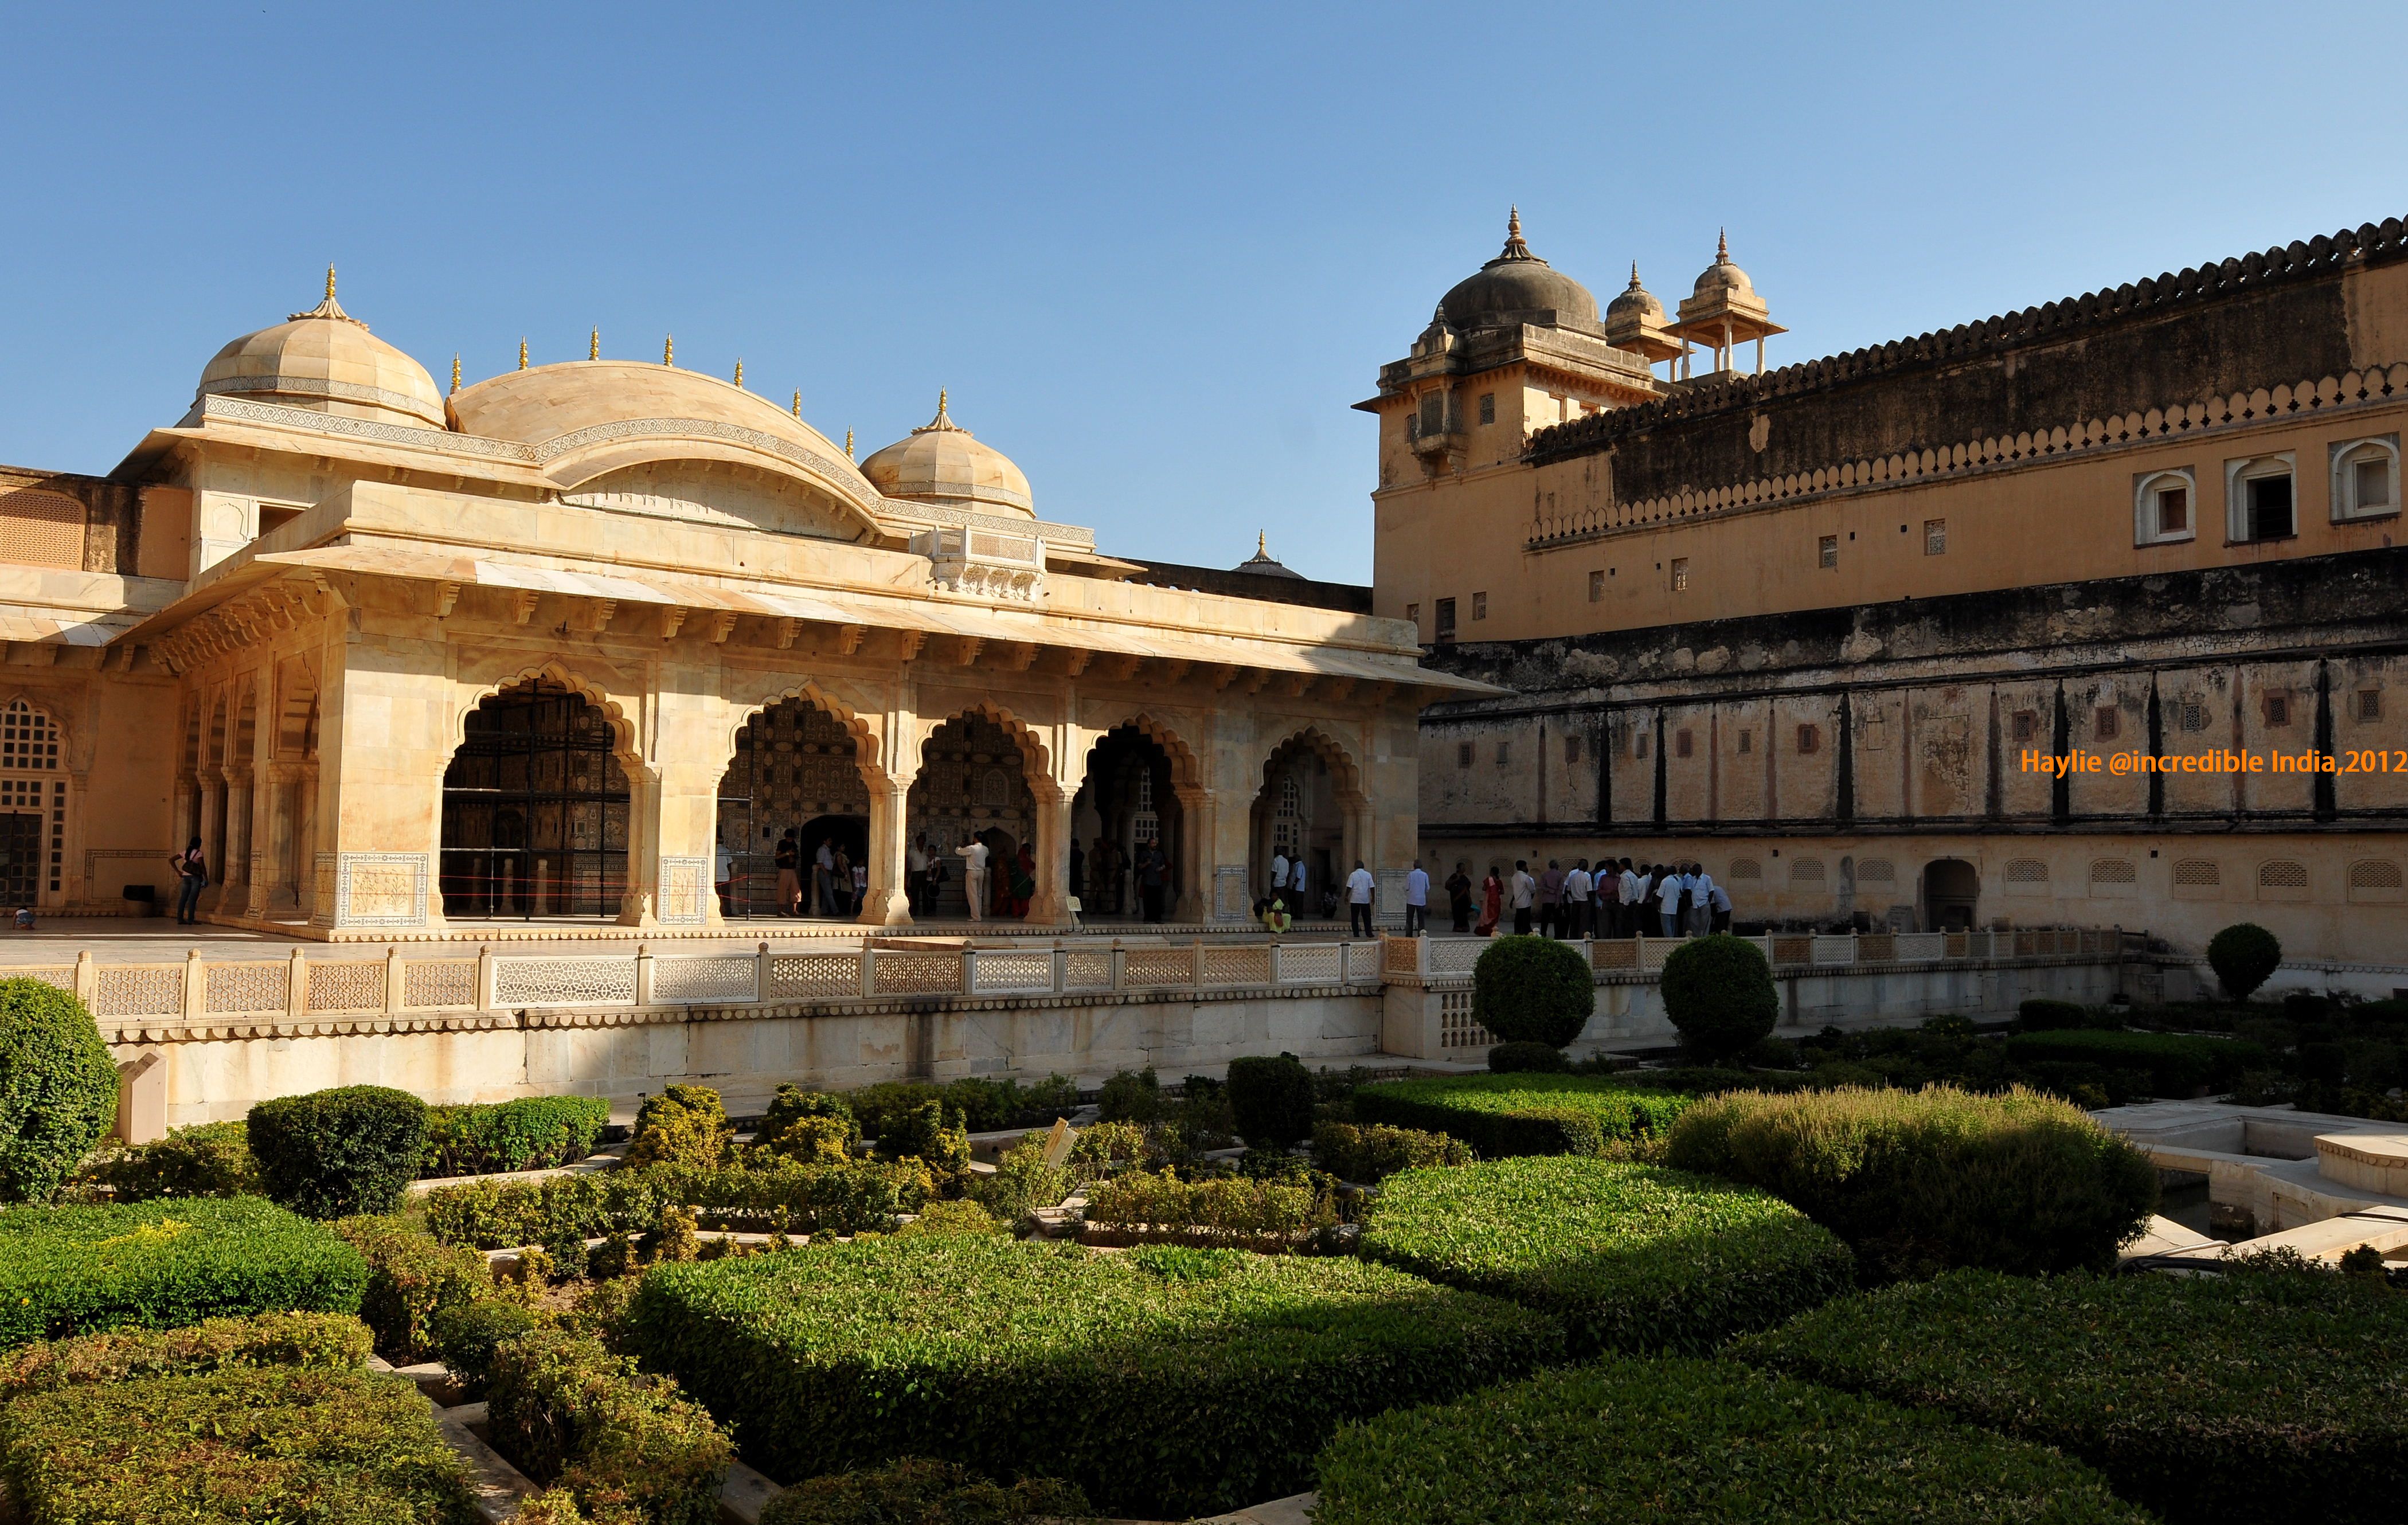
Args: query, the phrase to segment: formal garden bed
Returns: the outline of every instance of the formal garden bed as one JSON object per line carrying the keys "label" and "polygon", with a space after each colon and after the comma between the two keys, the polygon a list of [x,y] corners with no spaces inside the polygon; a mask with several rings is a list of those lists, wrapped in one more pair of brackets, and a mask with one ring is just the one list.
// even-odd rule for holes
{"label": "formal garden bed", "polygon": [[1611,1077],[1526,1073],[1419,1078],[1363,1086],[1353,1095],[1354,1115],[1358,1121],[1447,1134],[1465,1142],[1485,1158],[1523,1155],[1603,1155],[1612,1150],[1627,1151],[1660,1135],[1694,1099],[1680,1092],[1647,1088]]}

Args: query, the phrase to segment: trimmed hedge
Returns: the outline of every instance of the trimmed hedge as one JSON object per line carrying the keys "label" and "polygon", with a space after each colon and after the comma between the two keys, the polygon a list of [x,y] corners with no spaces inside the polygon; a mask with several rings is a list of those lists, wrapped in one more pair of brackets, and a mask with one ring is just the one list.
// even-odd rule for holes
{"label": "trimmed hedge", "polygon": [[1289,1148],[1307,1138],[1312,1130],[1315,1098],[1312,1075],[1295,1056],[1284,1053],[1276,1057],[1243,1057],[1229,1061],[1226,1091],[1239,1133],[1251,1147]]}
{"label": "trimmed hedge", "polygon": [[0,1358],[0,1405],[29,1393],[131,1379],[195,1374],[227,1368],[262,1366],[363,1369],[372,1350],[369,1331],[357,1319],[338,1313],[268,1313],[242,1318],[209,1318],[198,1324],[167,1330],[121,1330],[29,1345]]}
{"label": "trimmed hedge", "polygon": [[428,1110],[426,1140],[418,1175],[426,1178],[554,1168],[582,1160],[593,1153],[609,1115],[609,1102],[597,1097],[552,1096],[518,1099],[501,1103],[432,1107]]}
{"label": "trimmed hedge", "polygon": [[847,1473],[809,1480],[782,1491],[764,1508],[759,1525],[1036,1525],[1041,1521],[1065,1525],[1095,1518],[1083,1494],[1073,1485],[1051,1479],[1024,1479],[1005,1488],[952,1462],[913,1458],[870,1471]]}
{"label": "trimmed hedge", "polygon": [[484,1375],[494,1445],[535,1481],[568,1490],[580,1509],[595,1518],[634,1518],[647,1525],[716,1525],[719,1490],[734,1456],[728,1438],[703,1407],[681,1396],[673,1380],[638,1377],[635,1365],[589,1338],[554,1331],[534,1331],[499,1343],[492,1352]]}
{"label": "trimmed hedge", "polygon": [[725,1164],[735,1133],[719,1091],[710,1086],[672,1084],[660,1094],[647,1098],[638,1110],[624,1162],[632,1168],[665,1164],[710,1169]]}
{"label": "trimmed hedge", "polygon": [[2114,1266],[2118,1246],[2142,1229],[2157,1203],[2157,1173],[2145,1155],[2068,1102],[2018,1087],[1989,1097],[1936,1085],[1919,1092],[1850,1087],[1780,1095],[1742,1092],[1700,1100],[1672,1126],[1666,1158],[1669,1165],[1740,1181],[1781,1196],[1850,1243],[1868,1281],[1888,1281],[1971,1264],[2028,1274]]}
{"label": "trimmed hedge", "polygon": [[422,1100],[405,1091],[372,1086],[356,1086],[265,1101],[253,1106],[247,1118],[247,1143],[268,1197],[309,1217],[325,1218],[389,1213],[400,1208],[407,1186],[416,1177],[426,1142],[427,1110]]}
{"label": "trimmed hedge", "polygon": [[1451,1404],[1398,1412],[1343,1430],[1320,1458],[1316,1525],[1556,1525],[1567,1520],[1775,1521],[1792,1525],[2146,1525],[2147,1517],[2114,1498],[2096,1473],[2039,1447],[1986,1434],[1946,1419],[1750,1371],[1720,1360],[1617,1358],[1478,1393]]}
{"label": "trimmed hedge", "polygon": [[650,1230],[658,1224],[663,1206],[695,1207],[718,1218],[750,1221],[796,1233],[845,1233],[890,1230],[898,1215],[917,1212],[932,1194],[932,1181],[925,1165],[913,1161],[832,1166],[785,1163],[755,1168],[624,1168],[528,1181],[480,1181],[432,1189],[423,1199],[428,1230],[441,1242],[488,1250]]}
{"label": "trimmed hedge", "polygon": [[2269,1062],[2262,1046],[2243,1040],[2156,1032],[2086,1029],[2066,1031],[2029,1031],[2012,1034],[2005,1040],[2009,1056],[2019,1060],[2072,1061],[2146,1072],[2156,1095],[2172,1098],[2188,1097],[2201,1087],[2229,1088],[2245,1070],[2262,1068]]}
{"label": "trimmed hedge", "polygon": [[91,1013],[72,995],[37,979],[0,979],[0,1202],[48,1200],[116,1121],[119,1076]]}
{"label": "trimmed hedge", "polygon": [[1071,1244],[973,1235],[866,1240],[784,1255],[654,1268],[639,1286],[626,1338],[648,1369],[670,1372],[743,1437],[747,1460],[773,1475],[797,1479],[914,1455],[939,1455],[994,1475],[1054,1475],[1076,1482],[1105,1513],[1183,1518],[1300,1491],[1312,1485],[1312,1458],[1340,1422],[1402,1404],[1446,1399],[1561,1358],[1563,1333],[1552,1318],[1352,1258],[1303,1258],[1156,1246],[1107,1255]]}
{"label": "trimmed hedge", "polygon": [[436,1316],[444,1310],[493,1297],[494,1285],[486,1259],[475,1250],[446,1245],[394,1217],[350,1217],[327,1226],[366,1259],[370,1275],[360,1305],[360,1317],[375,1333],[377,1353],[398,1365],[422,1362],[436,1354]]}
{"label": "trimmed hedge", "polygon": [[1371,1185],[1401,1170],[1469,1164],[1477,1157],[1469,1144],[1446,1134],[1382,1125],[1326,1122],[1315,1127],[1312,1143],[1315,1162],[1324,1170],[1357,1185]]}
{"label": "trimmed hedge", "polygon": [[1752,942],[1724,932],[1684,942],[1666,957],[1658,988],[1667,1015],[1688,1047],[1708,1059],[1722,1059],[1744,1054],[1773,1033],[1781,1010],[1780,999],[1765,952]]}
{"label": "trimmed hedge", "polygon": [[1091,1187],[1085,1216],[1087,1243],[1162,1243],[1277,1253],[1333,1246],[1326,1242],[1339,1221],[1331,1202],[1312,1186],[1223,1175],[1186,1183],[1173,1173],[1136,1171],[1113,1177]]}
{"label": "trimmed hedge", "polygon": [[2321,1272],[2243,1268],[2214,1276],[2073,1276],[2039,1280],[1969,1271],[1834,1302],[1785,1328],[1738,1344],[1734,1357],[1830,1385],[1934,1409],[2079,1457],[2103,1471],[2122,1493],[2177,1525],[2192,1522],[2371,1522],[2396,1519],[2408,1474],[2408,1296]]}
{"label": "trimmed hedge", "polygon": [[22,1398],[0,1409],[0,1466],[31,1519],[48,1525],[208,1525],[272,1521],[472,1525],[476,1520],[461,1460],[445,1441],[431,1407],[408,1379],[364,1371],[264,1367],[68,1388]]}
{"label": "trimmed hedge", "polygon": [[1538,1043],[1558,1050],[1578,1038],[1594,1012],[1596,997],[1594,979],[1581,952],[1550,937],[1509,936],[1497,938],[1480,954],[1473,971],[1472,1018],[1503,1042]]}
{"label": "trimmed hedge", "polygon": [[1077,1081],[1054,1074],[1043,1081],[1024,1086],[1015,1081],[969,1077],[943,1084],[901,1081],[877,1083],[841,1095],[864,1135],[877,1138],[890,1121],[932,1101],[942,1101],[949,1115],[958,1115],[969,1131],[994,1131],[1014,1127],[1047,1127],[1057,1118],[1079,1110]]}
{"label": "trimmed hedge", "polygon": [[1449,1134],[1469,1144],[1488,1158],[1523,1155],[1601,1155],[1611,1145],[1662,1132],[1694,1099],[1591,1076],[1510,1074],[1413,1079],[1363,1086],[1354,1093],[1354,1105],[1357,1120]]}
{"label": "trimmed hedge", "polygon": [[111,1188],[118,1202],[146,1201],[165,1198],[222,1198],[261,1192],[261,1183],[249,1149],[247,1124],[241,1121],[222,1121],[175,1129],[158,1141],[98,1158],[87,1173],[92,1182]]}
{"label": "trimmed hedge", "polygon": [[1542,1043],[1527,1042],[1506,1042],[1494,1044],[1487,1054],[1487,1069],[1494,1073],[1562,1073],[1570,1071],[1570,1065],[1561,1049]]}
{"label": "trimmed hedge", "polygon": [[1852,1288],[1852,1257],[1834,1235],[1771,1196],[1684,1173],[1588,1158],[1561,1157],[1506,1159],[1448,1169],[1410,1171],[1391,1177],[1368,1209],[1360,1253],[1446,1284],[1518,1302],[1561,1319],[1575,1358],[1609,1350],[1704,1354],[1734,1334],[1770,1327]]}
{"label": "trimmed hedge", "polygon": [[51,1208],[27,1207],[0,1212],[0,1348],[129,1326],[161,1328],[279,1309],[356,1314],[369,1274],[362,1256],[334,1234],[259,1198]]}

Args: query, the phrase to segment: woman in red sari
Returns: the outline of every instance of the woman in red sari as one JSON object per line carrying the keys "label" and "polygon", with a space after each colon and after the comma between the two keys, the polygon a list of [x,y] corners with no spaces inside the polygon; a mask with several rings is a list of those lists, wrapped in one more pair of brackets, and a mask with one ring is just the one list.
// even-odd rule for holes
{"label": "woman in red sari", "polygon": [[1482,907],[1480,919],[1475,929],[1478,936],[1487,937],[1493,935],[1501,916],[1503,886],[1497,865],[1493,863],[1482,884]]}
{"label": "woman in red sari", "polygon": [[1036,860],[1030,844],[1023,842],[1008,877],[1009,902],[1007,915],[1024,920],[1028,913],[1035,887]]}

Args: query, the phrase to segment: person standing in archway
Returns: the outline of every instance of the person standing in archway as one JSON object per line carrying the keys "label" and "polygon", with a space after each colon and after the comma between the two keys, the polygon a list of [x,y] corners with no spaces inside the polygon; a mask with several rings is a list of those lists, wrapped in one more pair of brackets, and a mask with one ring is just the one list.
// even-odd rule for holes
{"label": "person standing in archway", "polygon": [[800,855],[797,831],[790,827],[780,838],[775,848],[774,862],[777,873],[777,898],[776,914],[781,916],[800,916],[803,893],[799,875]]}
{"label": "person standing in archway", "polygon": [[1284,899],[1293,915],[1301,916],[1307,914],[1307,867],[1300,852],[1290,863],[1288,888]]}
{"label": "person standing in archway", "polygon": [[1372,913],[1377,882],[1359,857],[1346,880],[1350,913],[1350,927],[1352,935],[1368,939],[1373,936]]}
{"label": "person standing in archway", "polygon": [[1454,930],[1458,936],[1470,932],[1473,911],[1472,894],[1473,885],[1468,873],[1468,864],[1459,860],[1453,872],[1444,883],[1449,900]]}
{"label": "person standing in archway", "polygon": [[171,856],[168,861],[179,877],[178,925],[192,925],[197,921],[197,899],[208,883],[208,870],[200,836],[193,836],[182,853]]}
{"label": "person standing in archway", "polygon": [[1505,887],[1498,864],[1493,862],[1483,882],[1481,918],[1476,929],[1478,935],[1484,937],[1493,936],[1501,918]]}
{"label": "person standing in archway", "polygon": [[932,898],[929,879],[932,863],[927,836],[923,832],[913,842],[907,854],[907,901],[915,919],[926,917]]}
{"label": "person standing in archway", "polygon": [[984,920],[989,885],[989,850],[984,842],[973,838],[956,849],[956,854],[965,860],[965,879],[969,918],[975,922]]}
{"label": "person standing in archway", "polygon": [[1164,921],[1165,893],[1168,878],[1169,863],[1158,842],[1148,842],[1141,850],[1138,871],[1144,919],[1151,924]]}
{"label": "person standing in archway", "polygon": [[1421,861],[1416,859],[1405,878],[1404,896],[1407,936],[1422,936],[1426,927],[1429,877]]}
{"label": "person standing in archway", "polygon": [[1024,841],[1008,871],[1008,882],[1010,914],[1018,919],[1026,919],[1035,892],[1037,862],[1031,845]]}
{"label": "person standing in archway", "polygon": [[1532,935],[1533,913],[1538,888],[1537,881],[1527,872],[1527,860],[1516,860],[1513,873],[1509,883],[1514,935]]}

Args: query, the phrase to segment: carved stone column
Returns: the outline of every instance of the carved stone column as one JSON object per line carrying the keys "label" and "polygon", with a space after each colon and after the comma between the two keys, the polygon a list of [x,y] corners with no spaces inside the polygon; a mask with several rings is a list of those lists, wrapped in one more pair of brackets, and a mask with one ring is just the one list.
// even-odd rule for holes
{"label": "carved stone column", "polygon": [[206,909],[214,910],[223,897],[222,887],[226,871],[225,809],[225,775],[213,767],[200,774],[200,820],[197,827],[212,882],[202,897]]}
{"label": "carved stone column", "polygon": [[254,786],[251,774],[231,774],[226,784],[224,826],[225,836],[223,889],[218,908],[222,914],[245,915],[252,910],[251,878]]}
{"label": "carved stone column", "polygon": [[1193,923],[1213,919],[1210,898],[1215,874],[1211,850],[1214,835],[1211,819],[1212,792],[1201,787],[1183,787],[1173,790],[1181,813],[1175,908],[1171,914],[1173,920]]}
{"label": "carved stone column", "polygon": [[265,916],[286,908],[298,910],[300,902],[295,882],[297,784],[303,771],[299,763],[277,762],[267,765],[255,836],[265,850],[254,856],[259,867],[252,885],[252,914]]}
{"label": "carved stone column", "polygon": [[864,925],[899,927],[913,924],[907,885],[908,784],[877,778],[867,780],[869,794],[867,886],[857,920]]}
{"label": "carved stone column", "polygon": [[1068,920],[1067,892],[1069,849],[1070,799],[1053,780],[1030,780],[1037,811],[1037,883],[1025,926],[1066,926]]}

